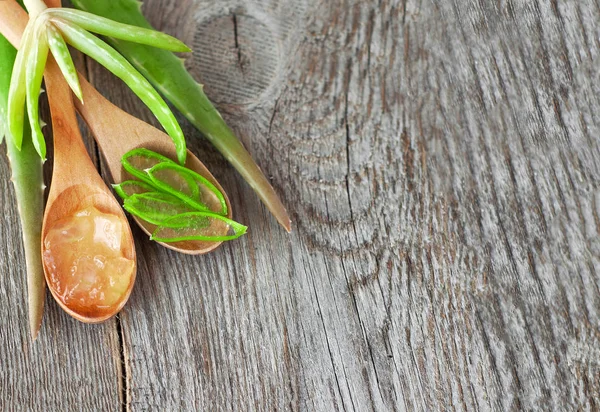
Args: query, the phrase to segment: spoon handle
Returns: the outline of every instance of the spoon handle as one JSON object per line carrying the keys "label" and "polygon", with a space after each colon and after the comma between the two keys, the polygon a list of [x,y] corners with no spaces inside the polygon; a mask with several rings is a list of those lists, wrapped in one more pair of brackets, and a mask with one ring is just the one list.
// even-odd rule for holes
{"label": "spoon handle", "polygon": [[[82,139],[76,117],[72,94],[68,85],[64,79],[57,64],[50,55],[45,72],[45,78],[48,97],[52,118],[54,150],[53,176],[61,176],[60,186],[65,187],[82,183],[104,186],[104,182],[99,176],[95,167],[90,158]],[[50,188],[49,201],[51,200],[55,191]]]}
{"label": "spoon handle", "polygon": [[16,48],[19,48],[22,35],[28,22],[28,14],[19,5],[15,0],[5,0],[0,2],[0,31],[5,38]]}
{"label": "spoon handle", "polygon": [[156,128],[127,113],[109,101],[79,73],[79,80],[84,100],[82,104],[78,99],[74,101],[75,107],[92,132],[103,154],[108,167],[114,178],[118,178],[121,167],[120,159],[124,154],[133,149],[148,145],[149,137],[153,138],[149,148],[176,159],[176,154],[170,138],[165,133],[158,133]]}
{"label": "spoon handle", "polygon": [[72,95],[69,87],[62,77],[61,73],[54,58],[50,57],[45,72],[45,76],[46,87],[48,91],[50,110],[51,110],[55,152],[68,153],[75,150],[85,150],[78,127]]}

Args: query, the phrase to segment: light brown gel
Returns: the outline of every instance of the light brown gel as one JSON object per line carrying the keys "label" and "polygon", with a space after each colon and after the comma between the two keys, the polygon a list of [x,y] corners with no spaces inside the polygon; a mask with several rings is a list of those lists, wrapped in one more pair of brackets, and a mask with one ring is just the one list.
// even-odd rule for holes
{"label": "light brown gel", "polygon": [[125,257],[127,252],[127,231],[117,216],[104,213],[92,206],[75,213],[70,217],[57,220],[47,232],[43,244],[43,259],[49,278],[49,287],[53,289],[55,296],[68,308],[80,315],[98,317],[110,313],[122,302],[124,295],[128,292],[135,265],[134,261]]}

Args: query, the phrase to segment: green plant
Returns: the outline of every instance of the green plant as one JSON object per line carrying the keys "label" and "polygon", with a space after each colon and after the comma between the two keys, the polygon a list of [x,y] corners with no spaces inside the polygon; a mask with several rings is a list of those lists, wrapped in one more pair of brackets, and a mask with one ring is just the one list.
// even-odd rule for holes
{"label": "green plant", "polygon": [[140,180],[129,180],[113,186],[115,190],[124,200],[124,208],[133,215],[158,227],[152,233],[151,239],[163,242],[177,242],[185,240],[212,241],[224,241],[238,238],[246,232],[246,227],[226,217],[228,210],[224,196],[212,183],[202,176],[187,168],[180,166],[168,158],[152,151],[142,148],[130,151],[122,157],[122,165],[131,176]]}
{"label": "green plant", "polygon": [[6,135],[6,145],[12,173],[12,181],[14,186],[21,224],[27,271],[29,326],[31,337],[35,339],[39,331],[43,314],[45,290],[45,281],[40,252],[41,234],[44,205],[43,163],[37,153],[33,143],[29,127],[25,125],[22,136],[21,150],[19,151],[7,131],[7,120],[8,96],[12,69],[18,51],[0,34],[0,143]]}
{"label": "green plant", "polygon": [[124,40],[146,44],[172,51],[189,51],[188,47],[177,39],[162,33],[116,22],[78,10],[48,9],[41,0],[25,0],[25,5],[30,14],[30,19],[23,35],[22,44],[17,54],[11,79],[8,101],[8,129],[17,148],[21,148],[23,137],[24,115],[24,106],[26,105],[35,148],[41,157],[45,158],[46,151],[44,139],[39,122],[38,103],[44,69],[49,52],[53,55],[71,88],[78,98],[83,99],[76,71],[65,43],[67,43],[96,60],[114,74],[123,80],[150,109],[174,141],[179,162],[185,165],[186,153],[185,139],[180,127],[168,106],[152,86],[130,63],[111,47],[90,33],[92,32]]}
{"label": "green plant", "polygon": [[[108,34],[107,40],[145,76],[225,157],[238,171],[249,184],[278,221],[287,231],[291,231],[291,222],[284,206],[269,182],[247,151],[228,126],[205,94],[202,86],[186,70],[181,59],[168,50],[155,50],[143,45],[124,41]],[[71,0],[75,7],[116,21],[148,29],[153,29],[141,12],[141,3],[136,0],[113,0],[109,1],[87,0]]]}

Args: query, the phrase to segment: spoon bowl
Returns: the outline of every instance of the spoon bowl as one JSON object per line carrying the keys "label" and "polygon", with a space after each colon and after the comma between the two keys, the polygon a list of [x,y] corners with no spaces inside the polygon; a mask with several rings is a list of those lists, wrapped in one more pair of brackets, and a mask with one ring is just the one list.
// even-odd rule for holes
{"label": "spoon bowl", "polygon": [[[79,211],[93,207],[103,213],[121,217],[123,228],[128,228],[125,232],[126,244],[133,245],[133,238],[119,204],[115,200],[112,194],[97,190],[95,186],[80,184],[68,188],[58,195],[56,201],[46,209],[42,238],[45,239],[50,229],[66,218],[73,215]],[[131,293],[134,284],[136,268],[135,263],[126,292],[118,302],[110,307],[100,310],[93,308],[81,309],[83,308],[74,309],[64,301],[64,296],[51,285],[51,276],[45,265],[44,267],[47,283],[52,294],[63,310],[76,319],[85,323],[100,323],[112,317],[120,311],[126,303]],[[126,258],[135,261],[135,247],[125,247],[123,251]]]}
{"label": "spoon bowl", "polygon": [[[83,144],[76,119],[72,95],[55,61],[49,57],[45,75],[52,118],[54,142],[54,162],[53,175],[42,227],[42,253],[47,284],[54,298],[65,311],[78,320],[88,323],[102,322],[118,313],[128,300],[136,278],[136,257],[133,237],[126,218],[120,206],[98,173]],[[115,260],[127,269],[108,271],[119,266],[111,266],[113,258],[107,256],[107,249],[118,255]],[[85,229],[82,222],[87,222],[92,231]],[[112,240],[113,250],[106,246]],[[88,219],[90,211],[94,211],[95,215]],[[87,243],[81,243],[86,239],[92,239]],[[108,273],[102,271],[106,266]]]}

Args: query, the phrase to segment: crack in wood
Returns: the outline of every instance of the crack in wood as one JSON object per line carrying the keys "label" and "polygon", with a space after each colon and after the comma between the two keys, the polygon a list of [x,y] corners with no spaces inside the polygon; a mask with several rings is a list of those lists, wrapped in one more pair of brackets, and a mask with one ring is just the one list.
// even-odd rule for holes
{"label": "crack in wood", "polygon": [[119,347],[119,363],[120,367],[118,372],[119,378],[121,409],[122,412],[128,412],[130,403],[129,395],[128,380],[125,355],[124,333],[120,315],[117,315],[115,318]]}
{"label": "crack in wood", "polygon": [[244,74],[244,69],[245,71],[241,47],[239,42],[238,27],[237,13],[232,13],[232,18],[234,34],[234,43],[237,54],[237,61],[241,72]]}

